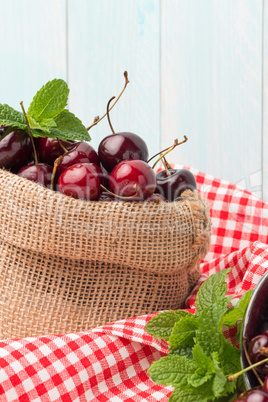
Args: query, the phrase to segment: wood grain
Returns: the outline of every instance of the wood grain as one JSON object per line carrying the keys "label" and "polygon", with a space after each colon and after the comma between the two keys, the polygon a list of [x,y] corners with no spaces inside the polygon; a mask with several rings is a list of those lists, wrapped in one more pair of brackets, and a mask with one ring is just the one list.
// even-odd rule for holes
{"label": "wood grain", "polygon": [[[0,0],[0,11],[2,18],[0,28],[1,61],[0,66],[0,101],[19,109],[19,102],[23,99],[26,109],[37,90],[49,80],[56,77],[67,80],[70,88],[69,108],[88,126],[96,116],[105,113],[107,101],[114,95],[118,95],[124,84],[123,71],[128,70],[130,83],[123,96],[111,113],[111,118],[116,131],[132,131],[142,136],[147,142],[151,155],[173,143],[175,138],[182,139],[184,134],[188,135],[189,142],[174,151],[169,158],[170,162],[191,166],[220,178],[239,184],[268,201],[268,158],[265,153],[268,147],[268,0],[98,0],[49,0],[45,2],[30,0]],[[106,119],[90,131],[93,146],[97,148],[99,141],[111,132]]]}
{"label": "wood grain", "polygon": [[[122,97],[111,113],[111,119],[116,132],[127,131],[133,132],[143,137],[148,145],[151,155],[160,150],[160,50],[159,45],[160,13],[159,0],[137,0],[133,1],[117,0],[99,0],[98,2],[90,0],[69,0],[68,7],[69,84],[71,89],[70,98],[70,110],[77,114],[87,126],[93,121],[95,116],[104,114],[108,100],[113,96],[117,96],[124,84],[123,71],[128,70],[130,83]],[[92,138],[92,144],[96,149],[100,140],[111,133],[106,118],[90,131]]]}
{"label": "wood grain", "polygon": [[251,190],[250,177],[262,169],[261,159],[262,139],[261,129],[262,113],[261,97],[262,89],[262,1],[220,0],[216,1],[210,0],[189,1],[179,0],[167,0],[162,3],[162,56],[161,79],[162,83],[161,114],[162,119],[161,130],[162,147],[166,147],[177,137],[181,138],[185,134],[189,136],[189,142],[173,152],[172,159],[179,163],[195,167],[200,170],[235,183],[246,183],[247,188]]}
{"label": "wood grain", "polygon": [[0,74],[0,103],[6,103],[20,111],[20,103],[23,99],[26,110],[38,89],[48,81],[54,78],[61,78],[66,79],[66,15],[65,0],[49,0],[45,2],[32,0],[0,0],[0,7],[1,21],[0,28],[0,45],[1,51]]}
{"label": "wood grain", "polygon": [[263,85],[262,89],[263,97],[263,103],[262,107],[263,111],[263,138],[262,157],[263,167],[262,165],[263,179],[263,198],[268,202],[268,151],[267,153],[268,147],[268,1],[264,0],[264,8],[263,13],[264,11],[263,26]]}

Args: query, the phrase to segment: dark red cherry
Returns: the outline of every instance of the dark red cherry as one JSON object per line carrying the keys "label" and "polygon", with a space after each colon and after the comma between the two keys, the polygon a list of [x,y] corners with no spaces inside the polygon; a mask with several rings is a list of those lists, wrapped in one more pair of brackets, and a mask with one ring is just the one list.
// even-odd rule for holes
{"label": "dark red cherry", "polygon": [[109,188],[109,174],[105,168],[101,165],[100,165],[102,172],[103,176],[102,177],[102,185],[106,187],[107,188]]}
{"label": "dark red cherry", "polygon": [[59,192],[77,199],[92,200],[97,200],[100,198],[101,190],[100,183],[101,185],[101,179],[100,177],[102,174],[100,167],[92,163],[78,163],[67,168],[60,176],[58,180],[58,188]]}
{"label": "dark red cherry", "polygon": [[23,167],[19,170],[18,175],[19,176],[38,183],[44,186],[45,187],[49,188],[51,183],[52,172],[53,168],[50,165],[42,163],[37,163],[39,164],[31,164]]}
{"label": "dark red cherry", "polygon": [[[259,349],[263,347],[268,347],[268,333],[262,333],[252,338],[249,344],[248,351],[249,356],[252,364],[256,363],[266,358],[265,357],[265,356],[260,353]],[[268,364],[267,362],[265,363],[260,365],[255,368],[261,375],[266,376],[268,373]]]}
{"label": "dark red cherry", "polygon": [[263,391],[259,389],[255,389],[257,390],[252,390],[246,397],[244,400],[246,402],[268,402],[268,394]]}
{"label": "dark red cherry", "polygon": [[1,126],[0,137],[0,167],[4,168],[9,169],[14,172],[16,172],[23,166],[27,164],[31,156],[32,150],[32,146],[30,136],[25,131],[17,129],[11,130]]}
{"label": "dark red cherry", "polygon": [[264,392],[268,393],[268,376],[267,374],[264,380],[264,383],[262,389]]}
{"label": "dark red cherry", "polygon": [[148,160],[148,149],[146,144],[144,140],[136,134],[128,132],[118,133],[112,134],[104,138],[99,145],[98,150],[98,154],[100,158],[101,163],[108,172],[111,172],[117,164],[124,160],[137,159],[144,161]]}
{"label": "dark red cherry", "polygon": [[127,160],[119,163],[113,170],[110,175],[109,180],[109,187],[111,191],[117,195],[124,197],[133,197],[132,200],[143,200],[147,198],[153,194],[155,190],[156,184],[156,176],[154,172],[150,166],[145,162],[141,160]]}
{"label": "dark red cherry", "polygon": [[64,154],[61,163],[58,165],[57,170],[56,177],[59,177],[66,169],[75,164],[80,163],[92,163],[100,167],[100,163],[98,155],[92,146],[85,142],[78,142],[71,146],[68,152]]}
{"label": "dark red cherry", "polygon": [[52,166],[54,165],[54,162],[59,156],[64,154],[64,148],[61,147],[59,141],[60,141],[63,146],[63,147],[67,148],[75,143],[72,141],[65,141],[56,139],[58,138],[51,138],[45,137],[40,139],[37,150],[39,157],[40,161],[44,163],[46,163]]}
{"label": "dark red cherry", "polygon": [[173,201],[177,199],[186,189],[192,190],[192,191],[196,189],[196,181],[194,176],[189,170],[185,169],[169,169],[170,176],[164,169],[156,174],[157,183],[156,192],[161,194],[169,201]]}

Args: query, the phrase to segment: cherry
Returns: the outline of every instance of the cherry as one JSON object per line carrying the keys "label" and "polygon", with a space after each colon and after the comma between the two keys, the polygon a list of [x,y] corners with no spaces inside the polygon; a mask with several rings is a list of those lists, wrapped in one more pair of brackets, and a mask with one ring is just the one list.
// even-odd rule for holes
{"label": "cherry", "polygon": [[[260,348],[264,347],[268,347],[268,333],[262,333],[252,338],[249,344],[248,350],[248,354],[252,364],[256,363],[266,358],[265,357],[265,356],[259,352]],[[255,368],[260,374],[264,375],[264,376],[268,374],[268,364],[267,362]]]}
{"label": "cherry", "polygon": [[66,169],[75,164],[80,163],[93,163],[98,166],[100,166],[100,163],[98,155],[91,145],[85,142],[78,142],[70,146],[69,151],[63,155],[62,160],[58,166],[56,174],[58,178]]}
{"label": "cherry", "polygon": [[173,201],[177,199],[186,189],[192,190],[192,191],[196,189],[196,181],[194,176],[189,170],[185,169],[168,169],[168,171],[164,170],[157,173],[156,178],[157,182],[156,191],[161,194],[169,201]]}
{"label": "cherry", "polygon": [[156,177],[154,172],[150,166],[145,162],[141,160],[126,160],[119,163],[112,171],[109,178],[109,186],[112,192],[119,196],[124,197],[133,197],[132,200],[142,200],[147,198],[153,194],[155,190],[156,186]]}
{"label": "cherry", "polygon": [[98,149],[98,153],[100,158],[101,163],[108,172],[111,172],[115,166],[119,163],[124,160],[134,159],[138,159],[144,161],[148,160],[148,149],[146,144],[144,140],[136,134],[128,132],[118,133],[112,134],[104,138],[99,145]]}
{"label": "cherry", "polygon": [[102,174],[100,167],[92,163],[79,163],[71,166],[64,171],[60,176],[58,180],[58,190],[63,194],[70,196],[74,198],[88,200],[99,200],[101,193],[101,179],[100,177]]}
{"label": "cherry", "polygon": [[103,176],[102,177],[102,181],[103,187],[104,185],[107,189],[109,186],[109,174],[105,168],[101,165],[100,165],[102,172]]}
{"label": "cherry", "polygon": [[52,166],[53,166],[54,162],[59,156],[64,154],[65,152],[64,148],[68,148],[70,146],[74,144],[74,142],[72,141],[65,141],[59,140],[56,138],[42,137],[44,138],[40,138],[39,144],[37,150],[39,157],[40,161],[48,164]]}
{"label": "cherry", "polygon": [[268,376],[267,374],[264,380],[263,387],[262,385],[262,390],[268,394]]}
{"label": "cherry", "polygon": [[32,147],[31,140],[28,134],[24,130],[7,128],[7,126],[3,126],[5,127],[1,127],[0,134],[0,167],[8,169],[16,173],[20,168],[28,163],[30,159],[32,151]]}
{"label": "cherry", "polygon": [[25,166],[19,170],[18,175],[27,179],[38,183],[44,185],[42,186],[48,187],[51,185],[52,171],[52,167],[46,164],[38,163],[37,153],[36,151],[35,142],[32,134],[27,115],[23,106],[23,102],[20,102],[23,113],[25,118],[29,133],[29,137],[31,141],[34,160],[34,162]]}
{"label": "cherry", "polygon": [[258,389],[254,390],[252,390],[246,397],[244,400],[246,402],[268,402],[268,394],[262,390]]}
{"label": "cherry", "polygon": [[49,188],[50,186],[53,168],[50,165],[42,163],[37,163],[39,164],[31,164],[23,167],[19,170],[18,175],[19,176],[38,183],[44,186]]}

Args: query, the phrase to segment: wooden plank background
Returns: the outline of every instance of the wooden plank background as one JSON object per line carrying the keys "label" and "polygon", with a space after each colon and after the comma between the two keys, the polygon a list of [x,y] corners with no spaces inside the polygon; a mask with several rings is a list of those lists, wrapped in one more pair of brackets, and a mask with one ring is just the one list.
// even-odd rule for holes
{"label": "wooden plank background", "polygon": [[[111,118],[116,131],[132,131],[142,136],[148,144],[151,155],[166,147],[185,134],[189,137],[189,141],[171,154],[168,161],[194,167],[202,171],[241,185],[268,201],[268,83],[268,0],[87,0],[0,0],[1,23],[0,28],[1,59],[0,66],[0,103],[6,103],[18,109],[21,100],[28,106],[36,91],[49,80],[57,77],[65,79],[70,87],[69,109],[73,112],[88,126],[96,115],[104,114],[109,98],[119,93],[124,83],[123,72],[128,70],[130,83],[125,93],[111,113]],[[106,119],[90,131],[93,146],[97,148],[99,141],[111,132]]]}

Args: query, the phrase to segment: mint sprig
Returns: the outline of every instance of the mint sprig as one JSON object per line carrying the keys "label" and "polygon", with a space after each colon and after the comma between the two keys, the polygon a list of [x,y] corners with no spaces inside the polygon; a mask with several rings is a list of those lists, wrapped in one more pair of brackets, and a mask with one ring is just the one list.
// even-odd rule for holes
{"label": "mint sprig", "polygon": [[17,129],[27,130],[27,126],[23,113],[17,111],[8,105],[6,104],[0,104],[0,125],[7,125],[9,126],[19,128]]}
{"label": "mint sprig", "polygon": [[33,117],[36,121],[40,122],[47,119],[53,119],[61,112],[62,112],[67,105],[68,100],[69,90],[67,83],[61,79],[54,79],[46,84],[37,92],[32,101],[30,105],[28,110],[28,114]]}
{"label": "mint sprig", "polygon": [[[69,90],[67,83],[61,79],[55,79],[48,82],[37,92],[32,101],[27,112],[27,116],[33,137],[43,137],[58,138],[64,140],[71,140],[88,141],[91,139],[86,128],[78,118],[66,109],[68,100]],[[28,128],[23,113],[17,111],[11,107],[5,104],[0,104],[0,125],[8,125],[12,127],[24,130],[28,132]]]}
{"label": "mint sprig", "polygon": [[167,340],[169,344],[169,354],[152,363],[148,371],[152,380],[158,384],[171,385],[175,388],[169,400],[170,402],[213,401],[230,401],[234,399],[234,393],[240,391],[241,383],[237,381],[228,382],[227,377],[231,374],[240,370],[240,351],[226,340],[222,332],[223,324],[235,326],[237,322],[241,323],[250,298],[251,291],[246,292],[237,305],[228,310],[231,297],[226,296],[227,289],[226,278],[231,269],[226,269],[210,276],[201,286],[197,294],[195,315],[184,311],[165,311],[154,316],[147,324],[145,329],[153,336]]}

